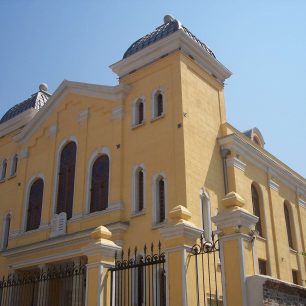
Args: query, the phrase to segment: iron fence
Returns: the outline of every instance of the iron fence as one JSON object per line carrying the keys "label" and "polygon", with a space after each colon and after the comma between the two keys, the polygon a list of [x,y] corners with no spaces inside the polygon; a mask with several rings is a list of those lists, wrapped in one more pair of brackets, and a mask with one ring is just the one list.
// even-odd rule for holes
{"label": "iron fence", "polygon": [[203,233],[200,238],[200,242],[192,247],[191,252],[191,256],[194,260],[194,264],[196,291],[196,300],[197,306],[219,306],[223,305],[221,298],[218,284],[221,284],[221,275],[218,271],[219,245],[219,241],[213,233],[211,241],[205,241]]}
{"label": "iron fence", "polygon": [[165,262],[165,254],[161,250],[161,244],[159,241],[157,253],[154,252],[154,244],[152,243],[149,251],[145,245],[141,254],[136,247],[132,253],[130,247],[127,252],[127,258],[122,250],[120,258],[118,258],[118,254],[115,255],[115,267],[109,269],[111,275],[110,304],[112,306],[127,306],[131,305],[136,306],[166,306],[166,285]]}
{"label": "iron fence", "polygon": [[36,269],[29,271],[19,271],[2,278],[0,281],[0,306],[81,306],[85,305],[86,273],[86,265],[80,263],[78,265],[67,263],[66,264],[50,266],[45,269]]}

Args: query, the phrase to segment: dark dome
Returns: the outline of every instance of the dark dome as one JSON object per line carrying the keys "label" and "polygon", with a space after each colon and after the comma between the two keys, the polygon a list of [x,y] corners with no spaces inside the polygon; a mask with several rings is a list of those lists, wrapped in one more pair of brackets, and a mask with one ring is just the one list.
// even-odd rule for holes
{"label": "dark dome", "polygon": [[215,57],[214,53],[202,42],[195,36],[185,27],[181,25],[179,21],[175,19],[172,19],[162,25],[158,27],[151,33],[144,36],[133,43],[127,50],[123,55],[123,59],[124,59],[151,45],[160,40],[176,32],[180,29],[182,29],[186,35],[190,37],[193,40],[212,56]]}
{"label": "dark dome", "polygon": [[41,90],[36,93],[26,100],[20,103],[15,105],[7,111],[1,119],[0,124],[5,122],[13,118],[31,108],[38,109],[43,106],[48,99],[50,95],[50,94],[44,91]]}

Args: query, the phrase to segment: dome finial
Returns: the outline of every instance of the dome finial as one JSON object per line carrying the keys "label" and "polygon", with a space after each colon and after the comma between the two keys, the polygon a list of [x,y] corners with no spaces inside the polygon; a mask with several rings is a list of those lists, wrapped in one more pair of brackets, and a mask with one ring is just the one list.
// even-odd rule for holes
{"label": "dome finial", "polygon": [[48,92],[48,85],[45,83],[41,83],[39,86],[39,90],[41,91]]}
{"label": "dome finial", "polygon": [[164,19],[164,22],[165,24],[170,22],[174,20],[175,18],[171,15],[165,15],[163,21]]}

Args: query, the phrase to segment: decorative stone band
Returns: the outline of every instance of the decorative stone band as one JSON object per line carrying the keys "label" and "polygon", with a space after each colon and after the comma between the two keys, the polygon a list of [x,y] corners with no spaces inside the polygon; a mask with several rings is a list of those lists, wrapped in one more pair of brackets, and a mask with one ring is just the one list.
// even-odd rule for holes
{"label": "decorative stone band", "polygon": [[306,201],[302,200],[304,199],[299,198],[298,201],[298,205],[306,209]]}
{"label": "decorative stone band", "polygon": [[25,149],[22,149],[18,155],[18,158],[21,159],[28,158],[29,154],[29,152],[28,148],[23,148]]}
{"label": "decorative stone band", "polygon": [[279,192],[279,186],[276,182],[271,179],[269,181],[269,187],[277,192]]}
{"label": "decorative stone band", "polygon": [[244,172],[245,172],[246,166],[246,164],[242,162],[242,161],[235,157],[233,158],[231,158],[227,159],[227,167],[233,166],[238,169]]}
{"label": "decorative stone band", "polygon": [[49,137],[54,137],[57,133],[58,128],[57,123],[55,123],[49,127],[48,132]]}
{"label": "decorative stone band", "polygon": [[89,109],[87,109],[89,108],[85,109],[79,113],[79,123],[80,123],[87,120],[89,116]]}
{"label": "decorative stone band", "polygon": [[112,109],[112,118],[115,119],[120,119],[122,118],[124,113],[123,108],[123,106],[118,106],[120,107],[116,107]]}

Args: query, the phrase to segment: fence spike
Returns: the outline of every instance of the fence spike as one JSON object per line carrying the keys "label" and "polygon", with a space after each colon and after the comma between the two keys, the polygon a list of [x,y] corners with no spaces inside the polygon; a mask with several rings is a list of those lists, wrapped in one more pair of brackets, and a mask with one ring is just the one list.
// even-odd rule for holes
{"label": "fence spike", "polygon": [[161,253],[161,243],[159,239],[158,247],[159,251],[159,256]]}
{"label": "fence spike", "polygon": [[137,246],[135,246],[134,253],[134,259],[136,263],[137,255]]}
{"label": "fence spike", "polygon": [[147,247],[145,243],[144,248],[144,254],[146,258],[147,251]]}
{"label": "fence spike", "polygon": [[130,246],[128,249],[128,261],[130,258]]}
{"label": "fence spike", "polygon": [[151,255],[153,256],[154,249],[154,245],[152,241],[151,246]]}

